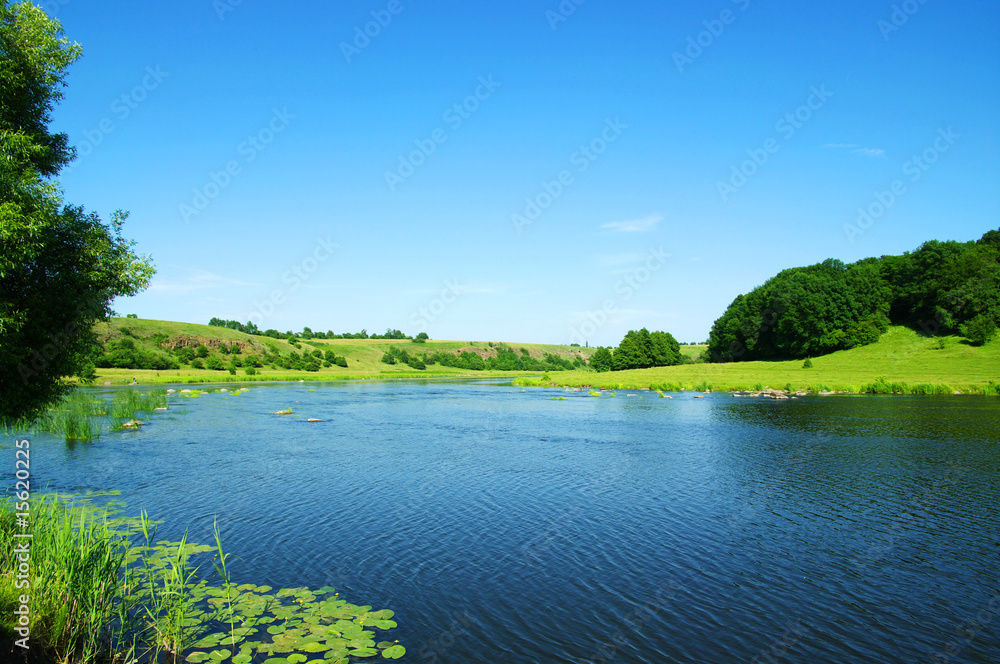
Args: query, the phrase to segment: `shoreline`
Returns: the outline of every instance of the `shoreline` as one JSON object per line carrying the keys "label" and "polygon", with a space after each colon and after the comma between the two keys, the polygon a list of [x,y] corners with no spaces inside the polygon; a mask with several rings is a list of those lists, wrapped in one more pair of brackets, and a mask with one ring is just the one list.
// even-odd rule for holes
{"label": "shoreline", "polygon": [[[980,383],[949,383],[930,380],[909,381],[884,379],[880,376],[870,375],[855,382],[843,383],[827,380],[821,376],[805,382],[800,375],[796,380],[763,380],[721,378],[705,372],[685,380],[658,380],[659,375],[637,373],[657,370],[636,370],[624,372],[555,372],[548,374],[533,372],[416,372],[356,373],[339,375],[328,373],[289,372],[278,375],[244,375],[206,376],[183,373],[172,375],[154,371],[105,370],[94,383],[87,385],[76,383],[80,387],[119,387],[132,385],[131,378],[137,378],[139,387],[179,385],[229,386],[235,384],[264,384],[363,381],[458,380],[509,380],[511,385],[518,387],[569,388],[600,390],[631,390],[679,393],[688,392],[726,394],[737,396],[757,396],[763,393],[784,394],[791,396],[820,396],[882,394],[909,395],[1000,396],[1000,383],[985,380]],[[713,365],[685,365],[704,367]]]}

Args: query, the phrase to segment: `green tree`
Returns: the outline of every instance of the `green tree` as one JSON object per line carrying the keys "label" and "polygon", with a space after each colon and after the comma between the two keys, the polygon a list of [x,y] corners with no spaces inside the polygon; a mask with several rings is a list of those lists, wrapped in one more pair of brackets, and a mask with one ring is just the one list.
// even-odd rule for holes
{"label": "green tree", "polygon": [[604,372],[611,371],[613,367],[613,357],[611,351],[607,348],[603,347],[599,347],[590,359],[590,365],[596,372]]}
{"label": "green tree", "polygon": [[51,111],[61,98],[66,69],[81,53],[80,45],[67,41],[59,23],[28,2],[13,4],[0,0],[0,396],[0,420],[35,416],[69,389],[62,379],[69,376],[92,377],[97,340],[93,332],[94,323],[111,316],[114,297],[133,295],[146,287],[154,271],[150,259],[132,252],[134,243],[123,238],[120,231],[127,214],[117,211],[107,224],[81,207],[65,204],[54,177],[75,156],[65,133],[50,132]]}

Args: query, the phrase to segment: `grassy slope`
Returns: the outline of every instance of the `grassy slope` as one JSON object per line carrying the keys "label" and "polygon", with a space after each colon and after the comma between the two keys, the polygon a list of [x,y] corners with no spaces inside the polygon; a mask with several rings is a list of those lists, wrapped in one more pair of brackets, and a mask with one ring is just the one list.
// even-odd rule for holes
{"label": "grassy slope", "polygon": [[[284,340],[249,335],[225,328],[196,324],[140,319],[112,318],[110,322],[99,324],[96,329],[102,341],[120,338],[122,327],[130,330],[140,346],[153,350],[158,348],[152,337],[158,334],[168,335],[170,343],[185,337],[214,349],[223,341],[247,344],[242,357],[252,354],[260,355],[266,345],[272,353],[286,355],[295,352],[330,349],[348,360],[348,368],[332,367],[315,372],[262,368],[256,376],[245,376],[243,369],[238,369],[235,377],[226,371],[198,370],[182,364],[180,370],[152,371],[121,369],[97,369],[98,381],[129,382],[134,377],[141,383],[210,382],[289,380],[323,380],[372,378],[437,377],[526,375],[526,372],[477,372],[433,365],[422,371],[417,371],[404,364],[388,365],[379,361],[390,345],[402,348],[411,353],[452,352],[466,350],[488,355],[493,354],[488,342],[432,340],[419,345],[408,340],[346,339],[301,341],[298,350]],[[570,358],[580,355],[587,359],[595,350],[591,348],[575,348],[567,345],[525,344],[507,344],[518,351],[524,347],[534,358],[550,353]]]}
{"label": "grassy slope", "polygon": [[[798,389],[856,391],[882,374],[896,383],[947,385],[962,392],[1000,380],[1000,338],[981,348],[971,346],[958,337],[943,337],[945,348],[937,350],[938,339],[927,339],[906,328],[892,327],[877,344],[812,359],[814,367],[804,370],[801,361],[698,364],[598,374],[590,371],[550,372],[552,384],[636,389],[653,385],[671,384],[678,389],[710,388],[716,391],[748,390],[758,386],[782,388],[789,384]],[[120,382],[135,377],[140,383],[217,382],[260,380],[313,380],[427,377],[510,376],[526,375],[522,372],[479,372],[436,366],[418,372],[405,365],[386,365],[379,361],[384,351],[393,345],[417,352],[469,350],[489,353],[489,342],[430,341],[422,345],[407,341],[346,339],[342,340],[312,340],[313,346],[348,357],[349,368],[332,367],[310,372],[263,368],[258,376],[246,377],[241,368],[235,377],[224,371],[199,370],[184,366],[178,371],[98,370],[100,381]],[[160,332],[173,339],[185,335],[214,347],[221,340],[242,342],[259,349],[263,343],[285,355],[296,349],[285,341],[252,336],[223,328],[175,322],[116,318],[97,329],[103,338],[120,336],[120,327],[128,327],[144,346],[155,347],[150,337]],[[588,358],[595,349],[553,345],[507,343],[515,349],[526,348],[534,357],[549,352],[568,357],[579,353]],[[696,358],[706,346],[681,346],[682,353]],[[299,352],[313,348],[303,341]]]}
{"label": "grassy slope", "polygon": [[908,328],[892,327],[876,344],[811,359],[814,367],[805,369],[802,360],[778,362],[750,362],[719,364],[696,364],[609,373],[571,372],[549,375],[561,385],[632,389],[667,383],[690,390],[700,386],[719,391],[748,390],[760,386],[781,389],[790,384],[797,389],[828,389],[854,392],[883,374],[890,382],[945,385],[964,392],[970,388],[986,386],[990,381],[1000,382],[1000,337],[984,347],[972,347],[959,337],[944,337],[944,349],[934,348],[939,339],[924,338]]}

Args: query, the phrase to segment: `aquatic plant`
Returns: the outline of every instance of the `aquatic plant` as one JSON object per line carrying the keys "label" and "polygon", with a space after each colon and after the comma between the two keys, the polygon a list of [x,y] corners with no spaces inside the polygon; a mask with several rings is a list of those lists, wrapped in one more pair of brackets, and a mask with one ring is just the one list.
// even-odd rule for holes
{"label": "aquatic plant", "polygon": [[[330,663],[347,664],[352,656],[364,658],[380,654],[386,659],[399,659],[407,650],[395,641],[377,640],[380,632],[397,627],[391,610],[373,611],[371,606],[348,604],[333,587],[274,589],[249,583],[237,585],[233,580],[217,523],[214,527],[215,547],[188,542],[186,534],[179,542],[155,541],[156,529],[145,511],[137,518],[117,518],[109,507],[96,508],[86,499],[36,495],[32,503],[32,589],[31,636],[49,658],[59,662],[150,661],[175,661],[246,664],[269,655],[286,664],[306,661],[312,654],[321,654]],[[0,505],[0,597],[3,624],[11,630],[19,591],[14,586],[15,534],[21,531],[9,500]],[[199,578],[203,565],[193,563],[214,553],[213,576]],[[142,535],[142,544],[131,543],[134,532]]]}

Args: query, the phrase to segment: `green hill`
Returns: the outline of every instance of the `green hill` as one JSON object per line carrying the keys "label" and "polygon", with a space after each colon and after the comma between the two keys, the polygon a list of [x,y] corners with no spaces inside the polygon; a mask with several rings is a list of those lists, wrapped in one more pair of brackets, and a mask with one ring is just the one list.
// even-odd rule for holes
{"label": "green hill", "polygon": [[[120,383],[134,378],[141,383],[250,381],[255,380],[317,380],[446,376],[520,375],[526,372],[473,371],[434,364],[423,370],[416,370],[405,364],[388,365],[380,361],[392,346],[416,355],[447,353],[457,355],[466,352],[475,353],[485,359],[495,356],[502,344],[540,360],[549,354],[572,361],[577,358],[586,361],[595,349],[558,345],[472,341],[438,340],[416,343],[409,340],[359,339],[322,339],[298,340],[295,346],[287,340],[248,334],[222,327],[166,321],[128,318],[113,318],[108,322],[98,324],[95,329],[99,340],[108,354],[124,342],[140,354],[153,355],[162,363],[173,362],[179,368],[143,369],[121,368],[97,368],[98,382]],[[299,356],[319,350],[325,356],[327,350],[346,359],[347,368],[333,365],[314,371],[284,369],[267,361],[268,358],[290,358],[294,352]],[[235,375],[226,370],[199,369],[180,361],[178,350],[185,348],[194,349],[201,345],[207,349],[209,355],[201,359],[206,365],[211,357],[226,365],[235,357],[244,365],[250,357],[260,360],[263,366],[255,368],[255,375],[248,375],[246,366],[237,367]],[[231,349],[234,343],[239,347],[239,354],[222,352]]]}
{"label": "green hill", "polygon": [[913,393],[1000,393],[1000,337],[982,346],[974,346],[960,336],[924,337],[905,327],[891,327],[876,343],[811,359],[813,367],[804,369],[802,360],[766,362],[704,363],[606,373],[572,372],[551,375],[548,381],[517,380],[517,384],[551,384],[619,389],[638,389],[738,391],[766,388],[819,391],[823,390],[853,392],[890,391]]}
{"label": "green hill", "polygon": [[[587,370],[547,372],[548,379],[540,379],[541,372],[477,371],[434,365],[418,371],[404,364],[387,365],[379,360],[392,346],[420,354],[472,352],[489,359],[502,344],[538,359],[549,353],[566,359],[588,359],[595,349],[557,345],[445,340],[431,340],[419,345],[408,340],[358,339],[324,339],[300,340],[297,346],[286,340],[247,334],[221,327],[165,321],[115,318],[96,327],[99,339],[107,349],[128,338],[137,349],[178,361],[177,349],[205,345],[209,355],[226,364],[235,356],[244,364],[248,358],[267,359],[328,350],[346,359],[347,368],[334,365],[311,371],[285,369],[265,363],[251,376],[240,366],[233,375],[227,370],[198,369],[182,362],[177,369],[150,370],[98,368],[98,382],[182,383],[293,380],[382,379],[417,377],[462,377],[513,376],[519,384],[585,386],[618,389],[640,389],[737,391],[765,388],[868,392],[881,376],[886,382],[876,384],[877,391],[995,393],[1000,382],[1000,339],[975,347],[959,336],[925,338],[906,327],[891,327],[876,343],[811,359],[813,367],[804,369],[802,360],[768,362],[700,363],[628,371],[599,373]],[[682,346],[682,352],[695,360],[705,349],[703,345]],[[237,355],[221,353],[223,344],[231,350],[235,342],[241,351]]]}

